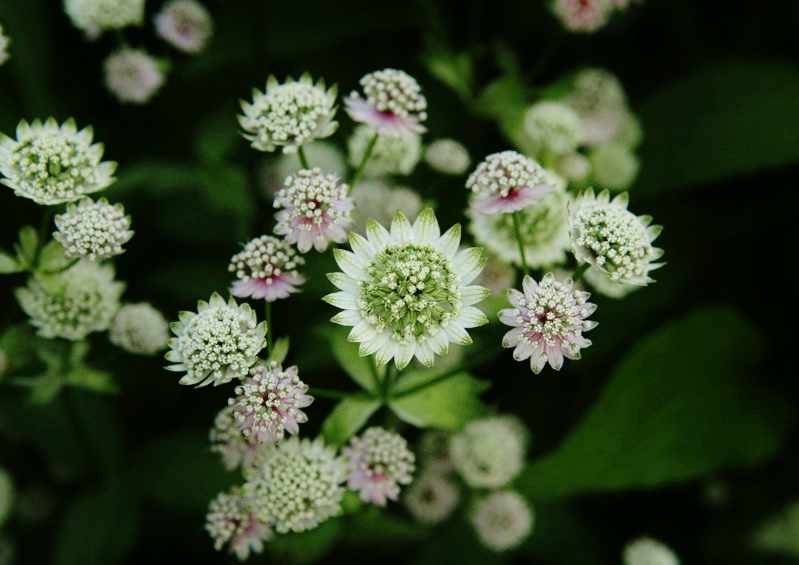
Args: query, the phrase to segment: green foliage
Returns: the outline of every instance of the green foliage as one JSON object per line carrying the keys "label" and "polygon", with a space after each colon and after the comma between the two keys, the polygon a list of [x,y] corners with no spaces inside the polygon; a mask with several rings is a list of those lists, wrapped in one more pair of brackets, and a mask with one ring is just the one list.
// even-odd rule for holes
{"label": "green foliage", "polygon": [[359,385],[366,391],[374,395],[379,395],[378,388],[385,378],[386,366],[376,367],[373,356],[362,357],[358,355],[358,345],[346,340],[350,329],[332,325],[323,329],[323,333],[330,341],[331,351],[339,366]]}
{"label": "green foliage", "polygon": [[326,418],[322,427],[322,433],[327,444],[341,446],[361,429],[381,405],[381,401],[373,398],[364,397],[347,397],[340,401]]}

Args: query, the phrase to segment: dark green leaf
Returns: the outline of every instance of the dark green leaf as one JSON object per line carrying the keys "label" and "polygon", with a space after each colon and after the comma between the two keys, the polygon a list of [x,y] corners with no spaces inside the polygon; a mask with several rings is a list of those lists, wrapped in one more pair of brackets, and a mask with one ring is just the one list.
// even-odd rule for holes
{"label": "dark green leaf", "polygon": [[36,229],[29,225],[24,225],[19,232],[19,242],[14,246],[18,256],[18,263],[25,268],[35,265],[39,247],[39,238]]}
{"label": "dark green leaf", "polygon": [[238,109],[235,104],[231,105],[226,104],[223,108],[215,112],[207,114],[195,134],[195,150],[201,161],[208,162],[221,161],[231,150],[239,138],[238,125],[235,117]]}
{"label": "dark green leaf", "polygon": [[10,254],[4,250],[0,250],[0,274],[7,274],[19,272],[24,270],[24,267]]}
{"label": "dark green leaf", "polygon": [[203,187],[210,202],[222,210],[231,210],[243,216],[249,215],[254,209],[254,203],[249,188],[249,182],[246,172],[240,167],[223,163],[207,164],[201,178]]}
{"label": "dark green leaf", "polygon": [[327,417],[322,427],[322,432],[326,443],[337,446],[343,445],[349,438],[353,436],[363,427],[374,412],[382,405],[378,399],[363,397],[342,399]]}
{"label": "dark green leaf", "polygon": [[336,326],[325,326],[323,331],[325,336],[330,340],[331,350],[340,367],[358,384],[365,390],[374,395],[378,394],[378,382],[382,382],[385,377],[386,366],[376,367],[373,356],[361,357],[358,353],[358,344],[347,341],[349,329]]}

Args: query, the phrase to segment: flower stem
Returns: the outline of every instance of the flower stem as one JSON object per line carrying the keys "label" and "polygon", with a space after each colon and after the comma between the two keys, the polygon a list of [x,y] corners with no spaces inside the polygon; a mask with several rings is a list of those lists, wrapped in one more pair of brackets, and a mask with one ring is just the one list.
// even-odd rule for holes
{"label": "flower stem", "polygon": [[274,333],[272,325],[271,306],[271,302],[266,300],[265,305],[265,317],[267,324],[267,353],[270,354],[272,353],[273,345],[273,337]]}
{"label": "flower stem", "polygon": [[362,159],[350,182],[350,190],[352,190],[360,178],[363,173],[365,166],[367,162],[370,157],[379,136],[380,135],[376,132],[373,136],[368,145],[365,151]]}
{"label": "flower stem", "polygon": [[590,264],[586,262],[578,266],[571,278],[574,283],[579,281],[590,266]]}
{"label": "flower stem", "polygon": [[299,145],[298,150],[298,155],[301,165],[303,169],[310,169],[310,167],[303,147]]}
{"label": "flower stem", "polygon": [[492,359],[501,353],[501,349],[486,348],[468,361],[446,371],[430,380],[406,389],[399,393],[394,398],[396,399],[410,395],[446,380],[454,376],[465,372],[472,368]]}
{"label": "flower stem", "polygon": [[388,402],[391,397],[391,391],[393,387],[393,384],[397,377],[398,371],[396,365],[392,363],[388,367],[385,378],[383,384],[383,395],[384,403],[388,404]]}
{"label": "flower stem", "polygon": [[519,211],[514,211],[512,217],[513,215],[513,223],[515,236],[518,244],[520,253],[523,271],[525,275],[529,275],[529,268],[526,259],[523,239],[521,233],[520,220],[519,215]]}

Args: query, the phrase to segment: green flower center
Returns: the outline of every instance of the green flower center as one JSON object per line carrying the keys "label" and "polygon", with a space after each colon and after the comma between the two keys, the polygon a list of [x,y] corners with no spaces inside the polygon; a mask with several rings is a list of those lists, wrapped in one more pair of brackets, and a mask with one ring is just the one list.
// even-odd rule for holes
{"label": "green flower center", "polygon": [[95,170],[96,166],[86,152],[74,142],[61,136],[49,136],[43,135],[29,141],[19,147],[12,158],[12,163],[20,170],[20,182],[27,187],[41,187],[55,195],[62,197],[76,192],[79,187],[85,183],[91,184],[97,181]]}

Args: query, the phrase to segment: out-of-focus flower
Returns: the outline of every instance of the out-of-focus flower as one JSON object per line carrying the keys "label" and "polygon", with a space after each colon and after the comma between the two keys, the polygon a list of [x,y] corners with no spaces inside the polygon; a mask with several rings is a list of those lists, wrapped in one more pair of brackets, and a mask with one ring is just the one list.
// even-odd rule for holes
{"label": "out-of-focus flower", "polygon": [[284,235],[289,243],[296,244],[300,252],[305,253],[313,247],[320,252],[326,251],[330,241],[341,243],[345,241],[352,222],[351,213],[354,207],[353,199],[348,195],[348,185],[341,183],[337,174],[323,174],[319,168],[301,170],[285,179],[284,186],[275,196],[274,207],[280,211],[276,215],[278,222],[274,229],[275,234]]}
{"label": "out-of-focus flower", "polygon": [[121,306],[113,319],[109,332],[109,338],[112,343],[131,353],[146,355],[153,355],[165,349],[169,338],[168,324],[162,313],[147,303],[132,303]]}
{"label": "out-of-focus flower", "polygon": [[217,551],[228,545],[230,552],[235,554],[240,561],[247,559],[251,551],[258,553],[263,552],[263,543],[271,538],[274,534],[268,525],[258,520],[255,515],[253,498],[243,492],[242,487],[236,486],[226,492],[219,493],[216,498],[211,501],[206,518],[205,528],[214,541],[214,546]]}
{"label": "out-of-focus flower", "polygon": [[2,26],[0,23],[0,67],[8,60],[9,56],[8,49],[8,45],[10,44],[10,40],[8,36],[4,35],[4,31]]}
{"label": "out-of-focus flower", "polygon": [[613,280],[606,272],[590,266],[583,275],[583,280],[596,292],[604,296],[615,298],[622,298],[642,287],[636,285],[632,285]]}
{"label": "out-of-focus flower", "polygon": [[390,186],[381,180],[367,179],[359,182],[352,190],[351,196],[355,202],[355,208],[353,212],[354,223],[351,231],[364,234],[368,219],[371,218],[383,225],[389,224],[396,213],[401,212],[412,221],[415,220],[422,208],[422,200],[418,193],[410,188]]}
{"label": "out-of-focus flower", "polygon": [[[272,198],[282,186],[285,178],[303,168],[297,153],[280,153],[273,156],[265,156],[259,171],[260,182],[265,194]],[[319,140],[303,145],[303,150],[309,164],[329,173],[333,173],[345,178],[348,171],[345,155],[336,145],[328,141]]]}
{"label": "out-of-focus flower", "polygon": [[455,225],[442,236],[433,209],[425,209],[413,225],[399,212],[393,219],[390,231],[372,219],[367,223],[366,238],[356,233],[349,234],[352,252],[341,249],[334,250],[337,263],[343,272],[330,274],[329,279],[340,291],[323,297],[325,301],[343,310],[331,319],[340,325],[353,326],[348,339],[360,343],[359,355],[364,356],[375,354],[377,363],[382,366],[393,359],[400,370],[415,357],[426,367],[432,366],[435,356],[446,353],[450,341],[466,345],[472,341],[465,329],[488,323],[485,315],[474,306],[490,293],[483,287],[469,284],[479,275],[485,261],[479,248],[470,248],[459,251],[460,225]]}
{"label": "out-of-focus flower", "polygon": [[261,449],[261,444],[251,437],[244,436],[234,414],[236,407],[229,405],[220,410],[215,419],[209,435],[211,446],[211,451],[218,453],[222,456],[223,463],[226,470],[231,471],[239,467],[246,469],[252,464]]}
{"label": "out-of-focus flower", "polygon": [[105,260],[124,252],[123,245],[130,240],[134,232],[130,230],[131,217],[126,215],[122,204],[110,204],[104,197],[95,203],[90,197],[84,197],[76,204],[72,203],[68,204],[66,212],[55,217],[55,224],[58,229],[52,236],[65,248],[65,256],[69,258],[84,257],[91,261]]}
{"label": "out-of-focus flower", "polygon": [[64,9],[75,27],[84,31],[90,37],[97,37],[103,29],[119,29],[133,25],[137,26],[143,24],[145,5],[145,0],[63,0]]}
{"label": "out-of-focus flower", "polygon": [[631,186],[637,176],[640,164],[638,159],[628,146],[618,143],[611,142],[596,147],[590,153],[590,158],[593,178],[596,183],[615,191],[625,190]]}
{"label": "out-of-focus flower", "polygon": [[536,202],[554,188],[546,183],[546,171],[534,160],[515,151],[504,151],[487,156],[470,175],[466,183],[466,188],[472,191],[469,210],[471,214],[487,214],[508,213],[520,210]]}
{"label": "out-of-focus flower", "polygon": [[30,125],[23,119],[16,128],[16,140],[0,133],[0,172],[5,177],[0,182],[13,189],[18,196],[29,198],[39,204],[52,205],[78,200],[84,195],[105,189],[116,180],[113,176],[117,163],[109,161],[101,162],[104,146],[100,143],[92,144],[93,131],[90,126],[78,131],[74,121],[69,119],[60,126],[54,118],[48,118],[45,123],[35,119]]}
{"label": "out-of-focus flower", "polygon": [[467,484],[473,487],[496,488],[505,486],[521,471],[524,461],[529,435],[523,423],[515,416],[507,415],[497,415],[483,418],[469,422],[462,431],[452,435],[449,442],[449,448],[454,468]]}
{"label": "out-of-focus flower", "polygon": [[[368,160],[363,170],[364,175],[370,177],[378,177],[395,174],[408,175],[414,170],[421,157],[421,138],[417,135],[408,135],[400,137],[379,136],[374,144]],[[359,125],[354,130],[348,141],[350,164],[356,167],[360,164],[374,136],[375,130],[367,125]]]}
{"label": "out-of-focus flower", "polygon": [[503,552],[519,546],[530,534],[533,528],[534,520],[533,510],[524,497],[514,491],[495,491],[482,498],[477,502],[469,515],[469,519],[475,530],[479,541],[486,547],[496,552]]}
{"label": "out-of-focus flower", "polygon": [[430,167],[439,172],[452,175],[460,175],[466,172],[470,168],[471,160],[468,151],[464,145],[454,139],[442,138],[432,142],[424,149],[424,160]]}
{"label": "out-of-focus flower", "polygon": [[144,104],[152,98],[165,82],[165,75],[159,60],[148,54],[145,50],[127,47],[123,47],[108,55],[103,64],[106,85],[110,92],[122,103]]}
{"label": "out-of-focus flower", "polygon": [[345,100],[346,110],[353,120],[370,126],[376,130],[379,135],[392,136],[419,135],[425,132],[426,128],[420,124],[427,118],[426,110],[427,103],[419,85],[415,79],[403,71],[394,69],[386,69],[370,73],[361,78],[360,83],[363,88],[363,97],[354,90]]}
{"label": "out-of-focus flower", "polygon": [[775,515],[769,517],[755,528],[752,534],[751,542],[756,549],[763,552],[781,554],[795,559],[799,557],[799,500],[793,499],[788,501],[787,505]]}
{"label": "out-of-focus flower", "polygon": [[614,9],[613,0],[554,0],[552,4],[552,11],[566,29],[573,32],[593,32],[605,25],[609,19]]}
{"label": "out-of-focus flower", "polygon": [[308,73],[302,75],[297,82],[290,77],[281,85],[275,77],[270,75],[267,81],[265,92],[254,89],[252,103],[241,101],[242,115],[238,116],[239,124],[244,131],[243,136],[250,141],[253,148],[262,151],[271,152],[282,146],[283,153],[296,153],[299,147],[314,140],[328,137],[336,131],[339,123],[333,119],[337,108],[335,104],[337,89],[335,85],[327,89],[322,79],[315,84]]}
{"label": "out-of-focus flower", "polygon": [[547,273],[539,284],[527,274],[523,281],[523,292],[513,289],[508,290],[508,299],[512,307],[499,312],[500,322],[515,327],[504,335],[502,343],[503,347],[514,348],[513,356],[518,362],[529,358],[532,371],[538,374],[548,362],[554,370],[560,370],[564,361],[564,357],[575,360],[581,357],[580,349],[590,346],[592,342],[582,336],[582,332],[593,329],[598,323],[585,319],[597,309],[595,304],[587,302],[590,294],[584,291],[576,290],[570,278],[559,282],[552,273]]}
{"label": "out-of-focus flower", "polygon": [[535,103],[524,112],[523,122],[524,132],[531,142],[537,154],[545,155],[549,154],[562,155],[574,152],[584,139],[584,125],[578,113],[563,102],[555,100],[546,100]]}
{"label": "out-of-focus flower", "polygon": [[178,322],[173,322],[170,327],[175,336],[167,341],[170,348],[164,358],[175,364],[164,367],[168,370],[187,373],[180,379],[180,384],[203,386],[212,383],[216,386],[248,375],[250,368],[257,362],[257,356],[266,345],[267,322],[258,323],[254,312],[247,303],[237,305],[232,296],[227,303],[219,294],[214,293],[208,302],[199,300],[197,312],[181,311]]}
{"label": "out-of-focus flower", "polygon": [[234,272],[239,280],[234,281],[231,294],[238,297],[250,297],[270,302],[287,297],[298,290],[295,286],[305,283],[305,278],[298,273],[297,267],[304,265],[305,261],[288,242],[269,235],[264,235],[249,241],[242,251],[232,256],[228,271]]}
{"label": "out-of-focus flower", "polygon": [[26,287],[17,288],[15,294],[20,306],[30,318],[30,323],[38,328],[37,333],[46,338],[59,337],[70,340],[82,340],[91,332],[107,330],[119,307],[119,300],[124,288],[124,283],[114,281],[114,268],[109,264],[100,265],[82,260],[65,271],[45,277],[31,276]]}
{"label": "out-of-focus flower", "polygon": [[385,507],[388,499],[397,500],[400,490],[400,485],[410,484],[413,479],[412,475],[415,468],[415,457],[408,447],[406,440],[397,433],[378,427],[369,427],[364,433],[351,439],[348,445],[341,450],[348,470],[347,485],[350,490],[358,492],[361,500]]}
{"label": "out-of-focus flower", "polygon": [[622,554],[623,565],[679,565],[680,561],[674,552],[666,545],[658,541],[648,537],[642,537],[628,543],[624,548]]}
{"label": "out-of-focus flower", "polygon": [[628,113],[626,94],[622,85],[617,76],[605,69],[590,67],[581,70],[574,76],[571,82],[571,88],[562,100],[566,104],[577,112],[584,126],[582,142],[590,146],[601,145],[614,139],[620,130],[623,121]]}
{"label": "out-of-focus flower", "polygon": [[458,504],[460,497],[457,486],[453,480],[445,475],[430,471],[426,471],[417,475],[412,484],[404,491],[403,500],[408,510],[418,522],[428,525],[433,525],[444,521],[450,516]]}
{"label": "out-of-focus flower", "polygon": [[193,54],[202,51],[213,33],[213,22],[210,14],[204,6],[195,0],[171,0],[165,4],[154,18],[155,27],[158,35],[172,45],[185,52]]}

